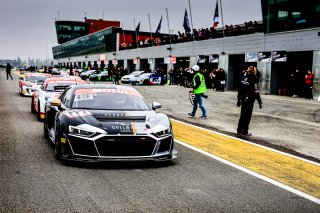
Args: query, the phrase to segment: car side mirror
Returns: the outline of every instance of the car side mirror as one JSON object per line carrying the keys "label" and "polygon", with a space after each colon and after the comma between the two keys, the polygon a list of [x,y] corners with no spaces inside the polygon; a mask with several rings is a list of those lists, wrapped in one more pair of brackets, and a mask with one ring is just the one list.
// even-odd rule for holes
{"label": "car side mirror", "polygon": [[152,105],[152,109],[155,110],[160,108],[163,106],[161,104],[157,102],[153,102]]}
{"label": "car side mirror", "polygon": [[61,107],[61,100],[59,99],[55,99],[51,101],[50,100],[50,105],[53,106]]}
{"label": "car side mirror", "polygon": [[37,80],[37,85],[43,85],[44,83],[44,81],[40,80],[38,82]]}

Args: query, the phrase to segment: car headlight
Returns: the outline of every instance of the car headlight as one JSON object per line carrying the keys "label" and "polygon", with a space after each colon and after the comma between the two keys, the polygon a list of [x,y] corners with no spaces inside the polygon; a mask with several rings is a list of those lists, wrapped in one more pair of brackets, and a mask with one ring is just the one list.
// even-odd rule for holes
{"label": "car headlight", "polygon": [[172,129],[169,128],[156,132],[153,133],[155,136],[161,138],[159,137],[164,137],[170,135],[171,134],[171,130]]}
{"label": "car headlight", "polygon": [[80,128],[75,127],[73,126],[69,126],[69,133],[84,137],[90,137],[94,135],[96,133],[94,132]]}

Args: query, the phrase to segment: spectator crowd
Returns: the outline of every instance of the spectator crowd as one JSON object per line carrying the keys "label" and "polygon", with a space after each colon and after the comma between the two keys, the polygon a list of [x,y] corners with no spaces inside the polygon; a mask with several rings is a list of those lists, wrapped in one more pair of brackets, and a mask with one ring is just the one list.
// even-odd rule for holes
{"label": "spectator crowd", "polygon": [[162,34],[158,36],[150,37],[143,40],[138,40],[133,42],[127,43],[121,43],[119,49],[121,50],[137,48],[141,48],[160,45],[173,44],[193,41],[194,40],[198,41],[203,40],[219,38],[231,36],[236,36],[261,32],[263,32],[263,27],[262,23],[258,23],[257,21],[250,21],[243,24],[239,25],[232,26],[234,25],[225,25],[224,29],[209,28],[193,29],[192,33],[186,32],[188,33],[178,31],[178,34],[170,35],[166,34]]}

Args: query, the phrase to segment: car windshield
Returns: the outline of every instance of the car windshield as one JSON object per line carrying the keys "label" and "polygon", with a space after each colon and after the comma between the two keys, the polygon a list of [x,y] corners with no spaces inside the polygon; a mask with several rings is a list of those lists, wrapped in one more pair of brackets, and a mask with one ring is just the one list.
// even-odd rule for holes
{"label": "car windshield", "polygon": [[51,83],[47,85],[46,90],[47,91],[52,91],[56,90],[53,88],[57,86],[66,88],[72,85],[75,85],[75,81],[74,83],[69,83],[71,82],[66,83],[60,82],[62,83]]}
{"label": "car windshield", "polygon": [[134,71],[136,72],[132,72],[131,75],[133,75],[135,77],[139,76],[142,72],[140,71]]}
{"label": "car windshield", "polygon": [[138,77],[148,77],[153,74],[155,73],[145,73],[143,74],[142,74]]}
{"label": "car windshield", "polygon": [[26,76],[26,81],[39,81],[40,80],[44,81],[49,77],[45,76]]}
{"label": "car windshield", "polygon": [[79,89],[75,90],[74,95],[74,99],[73,103],[72,108],[78,108],[108,110],[149,110],[149,107],[141,95],[137,91],[125,89],[112,89],[98,88],[96,89]]}

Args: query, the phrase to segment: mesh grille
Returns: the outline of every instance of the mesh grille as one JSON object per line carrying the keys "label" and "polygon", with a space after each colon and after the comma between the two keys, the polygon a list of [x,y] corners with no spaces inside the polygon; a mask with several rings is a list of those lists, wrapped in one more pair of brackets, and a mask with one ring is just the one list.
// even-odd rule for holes
{"label": "mesh grille", "polygon": [[70,138],[68,138],[71,145],[72,149],[75,154],[84,155],[94,156],[98,156],[98,154],[94,145],[94,142],[92,141],[71,136],[68,137]]}
{"label": "mesh grille", "polygon": [[127,136],[119,137],[113,137],[107,136],[109,137],[104,137],[97,140],[96,141],[96,145],[101,156],[148,156],[152,155],[152,153],[156,144],[156,140],[153,139],[149,137],[141,136],[135,136],[125,137]]}

